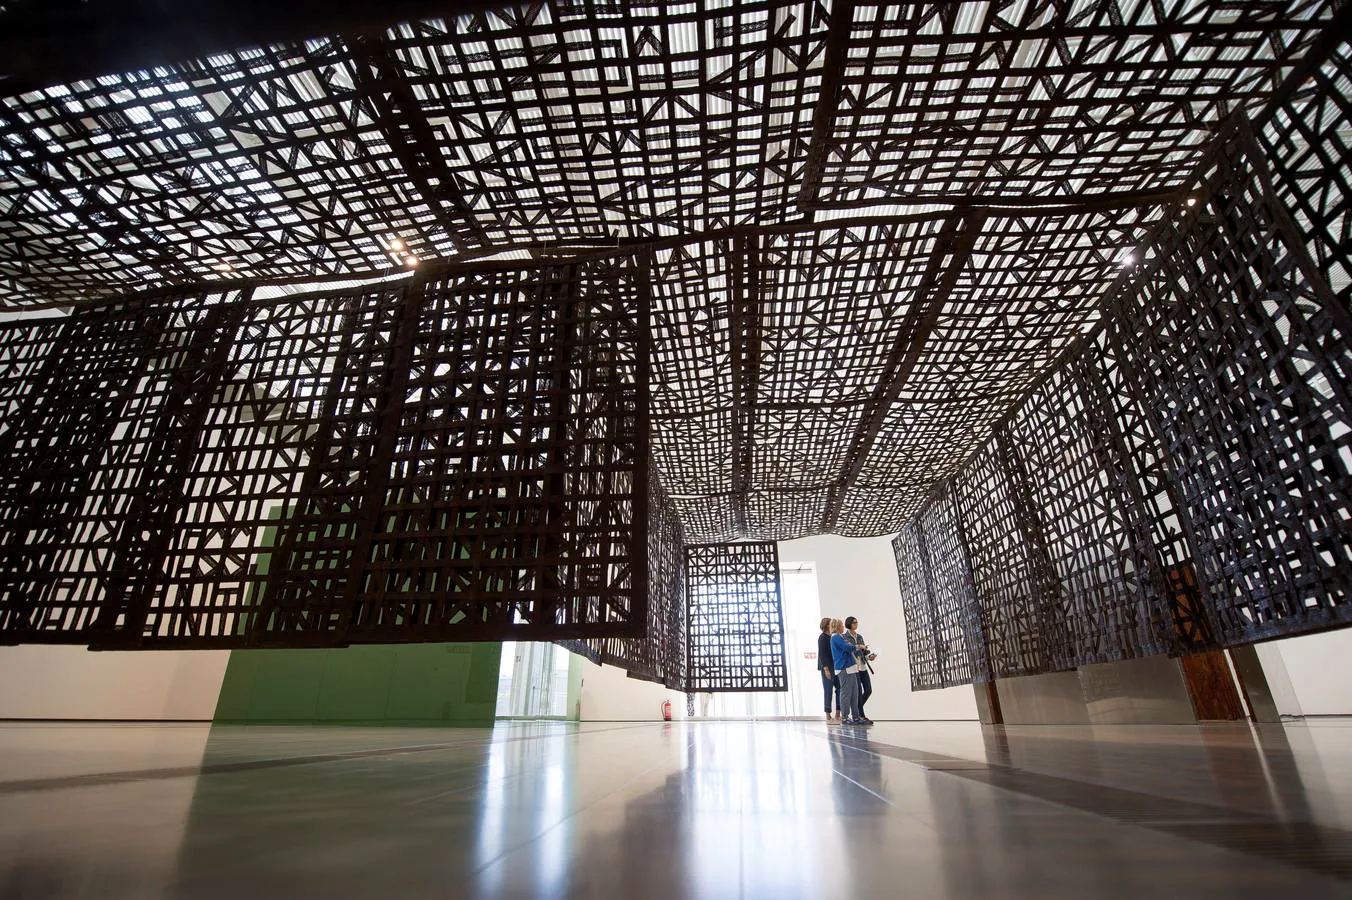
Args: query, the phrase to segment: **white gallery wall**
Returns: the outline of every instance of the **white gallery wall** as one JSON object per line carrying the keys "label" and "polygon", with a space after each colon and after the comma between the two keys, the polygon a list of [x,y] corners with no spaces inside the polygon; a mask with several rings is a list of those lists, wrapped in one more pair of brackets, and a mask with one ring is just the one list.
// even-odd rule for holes
{"label": "white gallery wall", "polygon": [[1283,715],[1352,715],[1352,628],[1284,639],[1258,645],[1258,652],[1279,712]]}
{"label": "white gallery wall", "polygon": [[662,721],[661,705],[665,699],[671,702],[673,719],[686,718],[686,695],[654,683],[630,678],[624,670],[613,666],[598,665],[575,654],[572,663],[581,667],[580,721]]}
{"label": "white gallery wall", "polygon": [[976,719],[978,715],[973,690],[970,685],[940,690],[913,692],[910,688],[906,646],[906,633],[895,562],[889,537],[859,538],[819,536],[778,543],[781,564],[811,562],[815,568],[822,615],[842,619],[852,615],[860,620],[859,629],[879,657],[874,663],[873,694],[865,711],[871,719],[882,720]]}
{"label": "white gallery wall", "polygon": [[22,645],[0,648],[0,719],[71,719],[177,721],[210,720],[214,714],[230,651],[120,651],[92,652],[78,646]]}

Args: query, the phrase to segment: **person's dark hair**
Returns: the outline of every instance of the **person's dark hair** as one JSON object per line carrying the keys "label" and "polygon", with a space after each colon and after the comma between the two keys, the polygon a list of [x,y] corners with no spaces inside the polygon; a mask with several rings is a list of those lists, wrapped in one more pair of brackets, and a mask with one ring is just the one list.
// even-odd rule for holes
{"label": "person's dark hair", "polygon": [[849,629],[853,628],[857,625],[857,621],[858,621],[856,617],[851,616],[846,618],[844,623],[846,628]]}
{"label": "person's dark hair", "polygon": [[829,617],[823,617],[820,622],[820,630],[824,633],[829,633],[831,620]]}

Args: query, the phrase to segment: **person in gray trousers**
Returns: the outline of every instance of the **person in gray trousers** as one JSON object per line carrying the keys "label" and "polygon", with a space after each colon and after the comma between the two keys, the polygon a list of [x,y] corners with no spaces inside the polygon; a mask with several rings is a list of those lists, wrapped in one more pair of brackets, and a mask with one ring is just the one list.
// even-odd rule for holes
{"label": "person in gray trousers", "polygon": [[858,669],[857,674],[858,678],[859,696],[858,708],[860,717],[868,724],[873,724],[864,713],[866,703],[872,694],[871,677],[869,661],[877,658],[867,645],[862,635],[857,632],[858,621],[856,617],[850,616],[844,620],[845,630],[844,635],[845,639],[855,646]]}
{"label": "person in gray trousers", "polygon": [[858,666],[855,654],[855,646],[844,637],[844,622],[835,618],[831,622],[832,635],[830,643],[835,669],[841,685],[841,697],[842,725],[860,725],[869,724],[863,717],[858,707]]}

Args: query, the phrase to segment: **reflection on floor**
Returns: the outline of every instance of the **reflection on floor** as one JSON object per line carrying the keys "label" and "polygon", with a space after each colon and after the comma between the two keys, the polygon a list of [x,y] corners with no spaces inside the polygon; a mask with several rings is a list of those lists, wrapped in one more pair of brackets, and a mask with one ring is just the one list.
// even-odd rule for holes
{"label": "reflection on floor", "polygon": [[696,722],[688,724],[510,723],[489,730],[0,724],[0,896],[5,898],[478,897],[720,898],[1005,897],[1352,897],[1352,719],[1270,726],[982,728],[974,723],[881,723],[866,733],[805,722]]}

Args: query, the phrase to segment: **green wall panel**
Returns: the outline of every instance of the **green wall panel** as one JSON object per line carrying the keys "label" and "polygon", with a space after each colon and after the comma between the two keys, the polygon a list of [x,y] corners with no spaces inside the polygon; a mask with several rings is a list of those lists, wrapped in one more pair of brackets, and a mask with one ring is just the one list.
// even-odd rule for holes
{"label": "green wall panel", "polygon": [[232,651],[214,718],[217,722],[420,724],[491,724],[494,718],[500,643],[459,644],[367,645],[333,649],[241,650]]}
{"label": "green wall panel", "polygon": [[[232,651],[214,717],[217,722],[440,724],[491,724],[494,719],[501,645],[497,643],[445,643],[437,644],[363,645],[344,648],[241,650]],[[262,543],[272,545],[277,528],[268,527]],[[270,510],[271,517],[280,519],[291,511],[278,507]],[[270,558],[263,555],[258,570],[266,573]]]}

